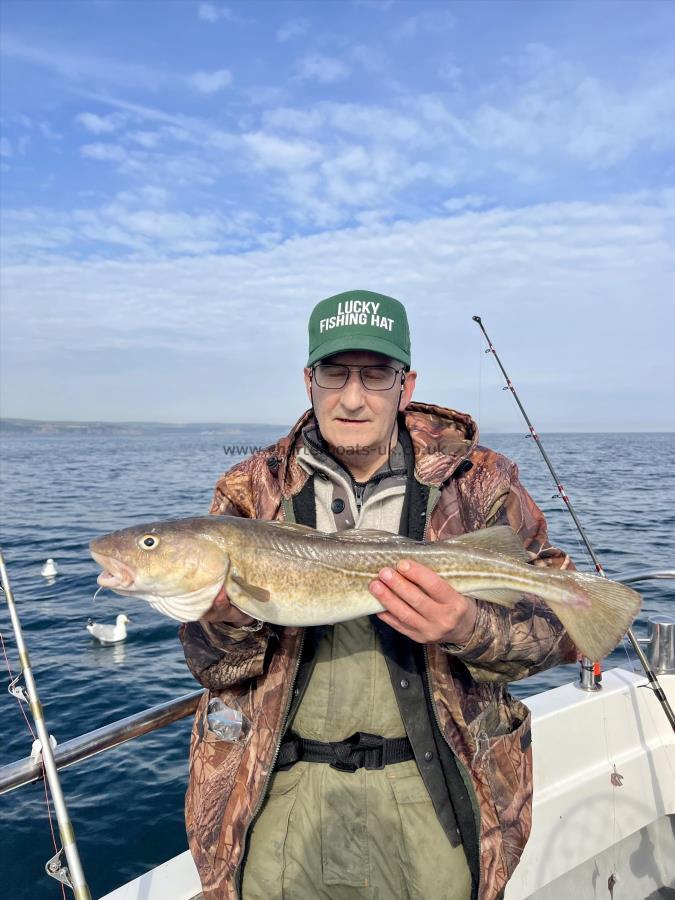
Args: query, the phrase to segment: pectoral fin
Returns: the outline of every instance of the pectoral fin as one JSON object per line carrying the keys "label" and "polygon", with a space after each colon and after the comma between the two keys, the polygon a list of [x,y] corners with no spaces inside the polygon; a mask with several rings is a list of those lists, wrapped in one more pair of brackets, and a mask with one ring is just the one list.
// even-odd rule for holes
{"label": "pectoral fin", "polygon": [[229,598],[234,606],[251,616],[265,620],[264,607],[270,600],[270,592],[263,588],[250,584],[230,569],[226,582],[226,590]]}

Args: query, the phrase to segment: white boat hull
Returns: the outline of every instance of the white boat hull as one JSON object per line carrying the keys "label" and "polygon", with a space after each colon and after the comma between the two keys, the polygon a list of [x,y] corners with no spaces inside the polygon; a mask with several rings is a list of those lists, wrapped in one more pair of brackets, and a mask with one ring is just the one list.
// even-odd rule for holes
{"label": "white boat hull", "polygon": [[[654,900],[667,897],[675,884],[675,737],[646,678],[619,668],[604,674],[602,691],[587,694],[571,683],[527,698],[527,703],[533,713],[534,801],[532,833],[520,863],[506,889],[506,900],[610,900],[609,879],[615,877],[614,900]],[[193,900],[200,895],[200,881],[188,851],[107,895],[103,900]],[[671,704],[675,707],[675,674],[659,678]]]}
{"label": "white boat hull", "polygon": [[[675,887],[675,736],[646,678],[619,668],[605,673],[601,692],[585,693],[575,685],[566,685],[528,698],[527,703],[533,714],[534,798],[532,835],[505,893],[505,900],[609,900],[608,880],[615,875],[614,900],[644,900],[661,887]],[[659,677],[671,704],[675,706],[675,675]]]}

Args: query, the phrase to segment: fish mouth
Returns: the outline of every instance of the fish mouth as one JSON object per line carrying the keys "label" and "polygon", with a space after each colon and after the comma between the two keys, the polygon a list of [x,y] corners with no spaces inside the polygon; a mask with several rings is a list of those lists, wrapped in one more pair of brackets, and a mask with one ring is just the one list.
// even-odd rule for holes
{"label": "fish mouth", "polygon": [[102,587],[113,589],[119,588],[128,589],[133,586],[135,578],[135,574],[131,568],[119,560],[94,551],[90,549],[91,554],[95,561],[101,566],[103,570],[97,577],[97,583]]}

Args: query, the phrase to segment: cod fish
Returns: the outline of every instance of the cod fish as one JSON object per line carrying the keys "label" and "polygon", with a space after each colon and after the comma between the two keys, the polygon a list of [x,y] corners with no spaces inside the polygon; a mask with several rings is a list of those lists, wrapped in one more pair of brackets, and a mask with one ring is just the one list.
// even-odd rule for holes
{"label": "cod fish", "polygon": [[380,612],[384,609],[367,589],[380,570],[408,557],[430,568],[461,594],[512,608],[526,593],[542,599],[561,621],[579,650],[592,659],[601,659],[615,647],[639,610],[641,598],[634,590],[598,576],[527,565],[529,555],[510,526],[496,526],[435,543],[417,542],[394,534],[371,530],[351,530],[329,535],[301,525],[225,516],[209,516],[143,524],[107,534],[90,542],[91,555],[103,568],[97,583],[122,595],[143,598],[159,611],[179,621],[195,621],[208,611],[223,584],[232,603],[246,614],[269,623],[290,626],[331,624]]}

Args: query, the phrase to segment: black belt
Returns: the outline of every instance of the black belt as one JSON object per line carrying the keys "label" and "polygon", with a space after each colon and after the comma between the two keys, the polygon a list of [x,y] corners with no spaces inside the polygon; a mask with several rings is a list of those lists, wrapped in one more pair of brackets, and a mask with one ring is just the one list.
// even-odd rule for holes
{"label": "black belt", "polygon": [[354,773],[358,768],[381,769],[388,765],[414,759],[412,747],[408,738],[387,739],[377,735],[359,732],[340,742],[323,742],[305,739],[292,732],[287,732],[281,744],[274,769],[288,769],[298,761],[325,763],[340,771]]}

